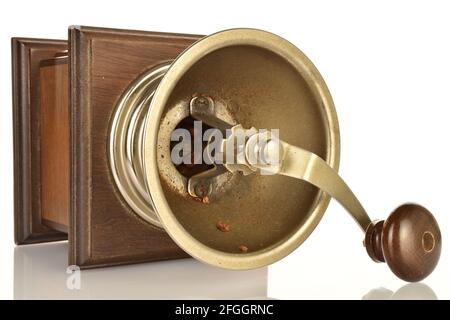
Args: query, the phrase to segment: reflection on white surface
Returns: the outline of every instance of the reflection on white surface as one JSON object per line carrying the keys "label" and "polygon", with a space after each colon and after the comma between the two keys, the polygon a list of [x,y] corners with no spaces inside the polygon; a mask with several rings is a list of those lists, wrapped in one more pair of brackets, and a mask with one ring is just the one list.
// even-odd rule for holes
{"label": "reflection on white surface", "polygon": [[67,282],[73,284],[74,274],[67,274],[67,242],[15,247],[14,255],[14,299],[21,299],[232,299],[263,298],[267,297],[267,268],[247,271],[232,271],[215,268],[191,259],[184,259],[96,269],[84,270],[80,272],[80,289],[68,289]]}
{"label": "reflection on white surface", "polygon": [[403,286],[395,292],[382,287],[373,289],[363,296],[363,300],[437,300],[437,297],[433,290],[430,287],[423,283],[410,283]]}

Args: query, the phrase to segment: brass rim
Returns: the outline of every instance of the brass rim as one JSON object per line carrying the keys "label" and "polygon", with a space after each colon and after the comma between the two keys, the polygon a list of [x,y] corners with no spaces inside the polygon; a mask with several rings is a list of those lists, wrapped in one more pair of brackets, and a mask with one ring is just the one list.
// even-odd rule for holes
{"label": "brass rim", "polygon": [[264,48],[280,56],[290,63],[302,76],[307,82],[317,99],[320,99],[326,121],[328,136],[328,151],[325,161],[337,171],[339,164],[339,154],[340,146],[338,120],[332,99],[327,87],[319,72],[308,58],[296,47],[285,39],[271,33],[254,29],[231,29],[214,34],[200,40],[187,49],[173,62],[161,81],[154,95],[146,122],[144,142],[144,167],[146,182],[157,213],[162,224],[174,241],[183,249],[198,260],[215,266],[232,269],[248,269],[261,267],[272,263],[286,256],[304,242],[320,221],[331,198],[323,192],[319,193],[316,204],[305,221],[296,232],[284,241],[261,251],[245,254],[237,254],[227,253],[210,248],[199,241],[187,232],[174,215],[167,201],[161,184],[157,162],[157,144],[159,124],[164,109],[172,91],[185,72],[204,56],[220,48],[237,45],[248,45]]}

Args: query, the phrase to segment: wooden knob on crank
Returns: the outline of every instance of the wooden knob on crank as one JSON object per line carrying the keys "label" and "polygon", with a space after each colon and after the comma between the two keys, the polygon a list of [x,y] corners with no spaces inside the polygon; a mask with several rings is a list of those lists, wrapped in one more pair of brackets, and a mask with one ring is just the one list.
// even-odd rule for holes
{"label": "wooden knob on crank", "polygon": [[373,221],[369,226],[366,231],[364,243],[369,256],[376,262],[386,262],[391,270],[400,278],[406,281],[413,282],[419,281],[425,278],[433,271],[439,260],[441,249],[441,234],[437,222],[431,213],[425,208],[416,204],[404,204],[393,211],[389,217],[384,221]]}

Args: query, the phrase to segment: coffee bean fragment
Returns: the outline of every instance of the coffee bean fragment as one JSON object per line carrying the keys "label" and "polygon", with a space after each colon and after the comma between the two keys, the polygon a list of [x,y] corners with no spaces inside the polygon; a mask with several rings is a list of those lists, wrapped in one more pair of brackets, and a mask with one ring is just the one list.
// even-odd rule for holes
{"label": "coffee bean fragment", "polygon": [[224,222],[218,222],[216,226],[218,230],[219,230],[223,232],[229,232],[230,230],[230,225]]}
{"label": "coffee bean fragment", "polygon": [[240,245],[239,248],[239,250],[243,253],[247,253],[248,251],[248,247],[244,245]]}

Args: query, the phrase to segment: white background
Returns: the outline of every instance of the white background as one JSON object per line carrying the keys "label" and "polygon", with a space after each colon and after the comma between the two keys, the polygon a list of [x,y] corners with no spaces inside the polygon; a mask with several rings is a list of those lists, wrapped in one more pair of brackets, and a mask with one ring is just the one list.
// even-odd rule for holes
{"label": "white background", "polygon": [[[450,207],[448,182],[450,178],[449,126],[450,90],[450,8],[447,1],[274,1],[117,1],[23,1],[2,1],[0,8],[0,142],[0,298],[12,298],[14,285],[12,122],[10,60],[10,37],[18,36],[67,39],[67,26],[71,24],[170,32],[208,34],[224,29],[238,27],[253,27],[268,30],[293,42],[314,62],[327,83],[334,99],[340,123],[342,144],[340,173],[358,196],[372,218],[384,218],[399,204],[409,201],[421,203],[435,214],[443,233],[443,249],[441,261],[434,273],[424,281],[435,293],[439,299],[450,298],[450,266],[448,237],[450,230]],[[375,264],[367,257],[362,245],[363,236],[359,228],[341,207],[333,201],[315,232],[301,247],[288,257],[268,269],[267,296],[275,298],[344,298],[359,299],[373,288],[382,287],[394,291],[405,284],[390,273],[386,265]]]}

